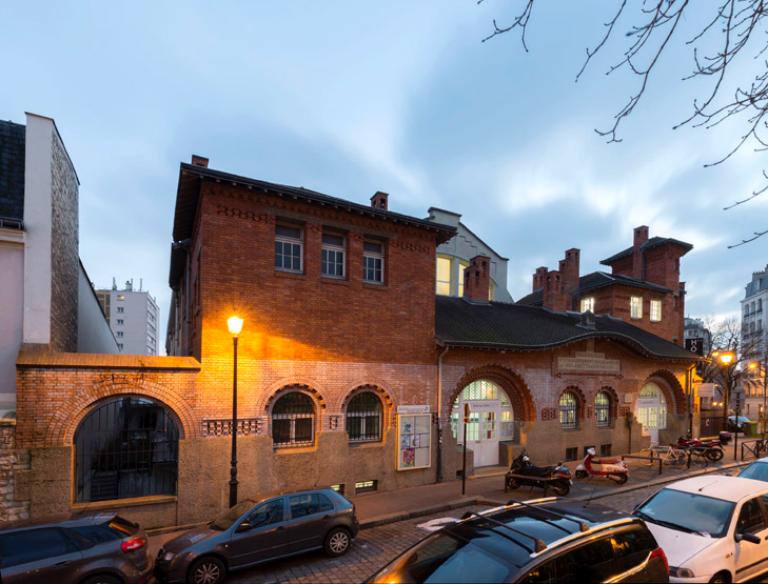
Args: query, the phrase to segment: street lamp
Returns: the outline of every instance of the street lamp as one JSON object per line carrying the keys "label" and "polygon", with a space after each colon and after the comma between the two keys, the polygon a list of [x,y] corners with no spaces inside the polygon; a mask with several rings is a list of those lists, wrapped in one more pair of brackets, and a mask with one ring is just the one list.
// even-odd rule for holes
{"label": "street lamp", "polygon": [[727,426],[728,412],[728,403],[730,399],[731,388],[730,385],[730,376],[728,368],[735,359],[735,353],[728,351],[715,351],[712,356],[716,356],[723,368],[722,372],[724,389],[723,396],[723,424]]}
{"label": "street lamp", "polygon": [[228,329],[233,339],[233,396],[232,419],[231,433],[232,437],[230,477],[229,486],[230,486],[229,501],[230,508],[237,504],[237,489],[238,485],[237,474],[237,427],[238,423],[237,412],[237,358],[238,336],[242,330],[244,320],[234,315],[228,318],[227,323]]}

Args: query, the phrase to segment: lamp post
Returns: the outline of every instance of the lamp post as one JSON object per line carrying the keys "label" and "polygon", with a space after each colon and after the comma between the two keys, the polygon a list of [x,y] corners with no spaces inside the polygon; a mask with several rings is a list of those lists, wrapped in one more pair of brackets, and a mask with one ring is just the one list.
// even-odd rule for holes
{"label": "lamp post", "polygon": [[230,481],[229,504],[230,508],[237,504],[237,490],[238,486],[237,473],[237,427],[238,423],[237,412],[237,360],[238,338],[243,326],[243,319],[233,315],[227,319],[228,331],[232,335],[233,341],[233,397],[231,433],[232,437],[230,471]]}
{"label": "lamp post", "polygon": [[723,427],[727,426],[728,412],[728,406],[731,395],[730,376],[729,367],[735,358],[735,353],[728,351],[716,352],[712,354],[717,357],[722,367],[723,384],[724,388],[723,397]]}

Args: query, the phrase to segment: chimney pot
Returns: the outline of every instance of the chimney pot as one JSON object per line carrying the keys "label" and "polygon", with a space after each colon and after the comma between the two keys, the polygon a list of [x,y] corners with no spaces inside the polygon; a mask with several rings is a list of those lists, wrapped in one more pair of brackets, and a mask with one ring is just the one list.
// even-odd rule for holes
{"label": "chimney pot", "polygon": [[377,191],[371,198],[371,207],[383,210],[388,210],[388,198],[389,194],[381,191]]}
{"label": "chimney pot", "polygon": [[209,159],[205,157],[193,154],[191,158],[191,165],[207,168],[209,164]]}
{"label": "chimney pot", "polygon": [[490,280],[490,272],[489,268],[490,262],[490,257],[479,255],[472,258],[469,265],[464,271],[464,298],[473,302],[489,302]]}

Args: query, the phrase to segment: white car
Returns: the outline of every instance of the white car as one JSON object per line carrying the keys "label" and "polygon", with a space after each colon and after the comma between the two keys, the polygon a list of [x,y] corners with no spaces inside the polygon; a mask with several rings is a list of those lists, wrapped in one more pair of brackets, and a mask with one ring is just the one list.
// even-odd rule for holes
{"label": "white car", "polygon": [[703,583],[743,582],[768,571],[768,483],[740,477],[705,475],[672,483],[658,492],[635,509],[635,515],[645,520],[649,528],[668,558],[670,570],[670,582]]}

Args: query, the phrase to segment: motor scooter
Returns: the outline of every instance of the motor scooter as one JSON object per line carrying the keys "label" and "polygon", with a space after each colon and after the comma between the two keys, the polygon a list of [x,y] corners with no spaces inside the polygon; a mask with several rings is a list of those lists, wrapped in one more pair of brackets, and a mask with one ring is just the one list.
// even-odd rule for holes
{"label": "motor scooter", "polygon": [[617,457],[605,458],[599,458],[595,457],[596,452],[594,448],[589,448],[583,462],[577,466],[575,473],[575,479],[582,479],[596,477],[604,477],[614,481],[620,485],[627,482],[629,475],[629,471],[628,467],[624,461]]}
{"label": "motor scooter", "polygon": [[524,449],[513,461],[505,477],[505,491],[517,488],[522,485],[539,487],[546,490],[551,488],[556,496],[565,496],[569,493],[572,482],[570,469],[560,463],[554,466],[538,467],[532,464]]}
{"label": "motor scooter", "polygon": [[722,445],[729,442],[731,436],[721,436],[720,439],[703,440],[694,438],[687,438],[682,436],[678,438],[677,447],[683,449],[693,449],[699,451],[703,451],[705,457],[713,462],[717,462],[723,458],[724,454]]}

